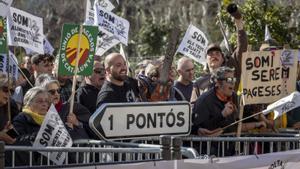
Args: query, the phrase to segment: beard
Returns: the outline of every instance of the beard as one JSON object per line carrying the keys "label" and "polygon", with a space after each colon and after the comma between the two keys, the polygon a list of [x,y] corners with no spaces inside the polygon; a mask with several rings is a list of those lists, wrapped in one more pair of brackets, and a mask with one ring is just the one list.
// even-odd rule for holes
{"label": "beard", "polygon": [[125,69],[126,73],[121,75],[121,73],[119,73],[125,70],[122,70],[118,73],[116,72],[112,72],[112,77],[116,80],[121,81],[125,81],[127,78],[127,72]]}

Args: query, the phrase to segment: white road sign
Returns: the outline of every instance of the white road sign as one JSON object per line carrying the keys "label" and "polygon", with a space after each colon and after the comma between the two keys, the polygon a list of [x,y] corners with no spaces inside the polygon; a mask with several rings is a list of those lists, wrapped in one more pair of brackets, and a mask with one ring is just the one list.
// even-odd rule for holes
{"label": "white road sign", "polygon": [[151,136],[166,135],[189,135],[191,128],[191,115],[190,104],[184,101],[182,102],[170,102],[148,103],[113,103],[105,104],[98,108],[94,114],[90,117],[89,124],[92,129],[100,138],[113,139],[119,139],[143,137]]}

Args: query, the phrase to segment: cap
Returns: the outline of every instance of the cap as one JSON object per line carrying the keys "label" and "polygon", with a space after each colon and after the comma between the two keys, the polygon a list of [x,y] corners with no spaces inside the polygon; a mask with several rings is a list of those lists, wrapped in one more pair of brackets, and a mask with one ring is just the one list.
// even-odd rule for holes
{"label": "cap", "polygon": [[209,45],[208,46],[206,52],[207,55],[210,51],[218,51],[222,52],[221,47],[218,45],[214,43],[213,43]]}

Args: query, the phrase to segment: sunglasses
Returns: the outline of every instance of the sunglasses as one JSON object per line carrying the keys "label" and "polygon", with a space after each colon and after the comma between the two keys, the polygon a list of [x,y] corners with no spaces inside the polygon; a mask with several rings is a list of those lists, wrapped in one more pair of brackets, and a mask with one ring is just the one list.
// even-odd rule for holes
{"label": "sunglasses", "polygon": [[226,81],[228,83],[236,83],[237,79],[234,77],[230,77],[226,78],[222,78],[218,80]]}
{"label": "sunglasses", "polygon": [[95,70],[97,69],[93,70],[94,72],[94,73],[98,74],[102,74],[105,73],[105,70]]}
{"label": "sunglasses", "polygon": [[48,90],[48,94],[49,92],[52,96],[53,95],[57,92],[59,95],[60,93],[60,89],[50,89],[52,90]]}
{"label": "sunglasses", "polygon": [[14,93],[14,89],[10,89],[6,86],[4,86],[3,88],[2,86],[2,91],[6,93],[8,93],[10,90],[11,95],[12,94]]}

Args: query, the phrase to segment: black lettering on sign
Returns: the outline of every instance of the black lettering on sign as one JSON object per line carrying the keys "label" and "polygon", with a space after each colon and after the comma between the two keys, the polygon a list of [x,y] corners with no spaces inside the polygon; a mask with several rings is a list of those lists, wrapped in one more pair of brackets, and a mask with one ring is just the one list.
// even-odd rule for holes
{"label": "black lettering on sign", "polygon": [[138,116],[137,114],[136,123],[137,127],[140,129],[144,128],[146,123],[146,118],[144,114],[139,114]]}
{"label": "black lettering on sign", "polygon": [[113,16],[108,13],[101,10],[100,9],[99,14],[102,18],[103,17],[110,22],[115,23],[115,20],[114,16]]}
{"label": "black lettering on sign", "polygon": [[127,129],[130,129],[130,125],[134,123],[135,121],[135,116],[132,114],[127,114]]}
{"label": "black lettering on sign", "polygon": [[[153,115],[152,117],[150,113],[148,113],[147,116],[147,128],[152,128],[150,127],[156,128],[156,118],[157,116],[155,112]],[[150,126],[150,122],[151,124],[153,126]]]}
{"label": "black lettering on sign", "polygon": [[175,123],[176,120],[175,117],[174,113],[173,112],[172,113],[173,109],[171,109],[166,118],[166,122],[168,127],[173,127]]}
{"label": "black lettering on sign", "polygon": [[26,25],[24,26],[29,27],[29,18],[26,17],[19,14],[13,13],[13,20],[14,22],[19,24],[23,26]]}
{"label": "black lettering on sign", "polygon": [[248,98],[268,96],[277,96],[281,94],[281,85],[275,85],[271,86],[265,86],[267,87],[261,86],[256,86],[251,89],[248,89],[244,88],[243,91],[243,95],[244,95]]}
{"label": "black lettering on sign", "polygon": [[204,38],[204,36],[203,38],[201,34],[198,34],[198,32],[194,32],[192,36],[192,38],[197,40],[198,41],[203,45],[205,45],[206,41]]}
{"label": "black lettering on sign", "polygon": [[53,127],[48,124],[47,124],[45,129],[43,133],[42,134],[42,139],[40,139],[40,144],[45,145],[43,146],[48,146],[48,141],[49,141],[51,137],[49,136],[51,136],[54,129]]}

